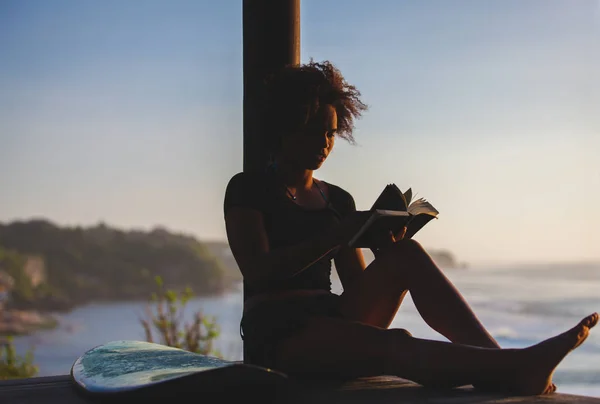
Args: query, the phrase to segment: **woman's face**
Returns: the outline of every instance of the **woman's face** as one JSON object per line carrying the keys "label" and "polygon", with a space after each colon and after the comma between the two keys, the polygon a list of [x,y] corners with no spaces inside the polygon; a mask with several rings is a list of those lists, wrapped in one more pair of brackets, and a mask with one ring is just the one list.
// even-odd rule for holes
{"label": "woman's face", "polygon": [[281,155],[285,160],[302,169],[316,170],[321,166],[329,155],[335,143],[335,134],[337,130],[337,116],[335,108],[330,105],[324,105],[300,131],[283,136],[281,146]]}

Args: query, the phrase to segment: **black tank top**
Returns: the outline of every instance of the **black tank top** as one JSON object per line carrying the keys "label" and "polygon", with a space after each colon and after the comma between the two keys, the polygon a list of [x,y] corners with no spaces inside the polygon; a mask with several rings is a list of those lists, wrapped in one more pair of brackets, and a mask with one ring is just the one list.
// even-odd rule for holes
{"label": "black tank top", "polygon": [[[303,208],[292,201],[287,195],[285,186],[272,171],[252,173],[239,173],[232,177],[227,186],[224,202],[224,213],[234,206],[254,209],[262,213],[269,244],[271,250],[287,247],[309,240],[335,224],[343,217],[356,210],[354,201],[351,195],[340,187],[327,183],[329,194],[326,208],[316,210]],[[255,295],[268,292],[302,289],[314,289],[331,291],[331,261],[334,256],[330,254],[291,278],[274,282],[263,286],[259,289],[251,286],[244,282],[244,296],[245,300]]]}

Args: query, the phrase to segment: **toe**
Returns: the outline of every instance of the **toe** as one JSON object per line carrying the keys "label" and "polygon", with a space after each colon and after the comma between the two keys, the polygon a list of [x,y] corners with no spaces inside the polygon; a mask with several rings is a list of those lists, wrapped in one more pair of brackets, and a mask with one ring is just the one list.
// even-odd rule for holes
{"label": "toe", "polygon": [[580,323],[583,325],[589,328],[591,328],[595,326],[598,322],[599,318],[598,313],[594,313],[584,318],[584,320]]}
{"label": "toe", "polygon": [[544,394],[551,394],[555,392],[556,391],[556,387],[554,383],[550,383],[552,384],[548,385],[543,393]]}
{"label": "toe", "polygon": [[591,315],[590,324],[588,327],[594,327],[598,322],[600,317],[598,313],[595,313]]}

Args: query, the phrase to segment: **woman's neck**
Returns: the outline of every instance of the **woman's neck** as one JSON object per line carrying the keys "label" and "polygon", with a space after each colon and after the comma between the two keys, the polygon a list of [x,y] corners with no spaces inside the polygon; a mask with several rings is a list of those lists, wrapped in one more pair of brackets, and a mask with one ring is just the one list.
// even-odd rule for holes
{"label": "woman's neck", "polygon": [[288,188],[310,190],[313,185],[313,170],[303,169],[299,169],[290,164],[289,164],[282,160],[276,160],[277,172]]}

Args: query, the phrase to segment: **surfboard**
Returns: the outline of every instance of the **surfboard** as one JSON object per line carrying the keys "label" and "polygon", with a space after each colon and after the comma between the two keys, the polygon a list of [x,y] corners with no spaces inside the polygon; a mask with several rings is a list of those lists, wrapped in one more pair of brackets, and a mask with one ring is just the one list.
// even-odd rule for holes
{"label": "surfboard", "polygon": [[70,372],[72,382],[80,392],[93,397],[142,398],[172,397],[176,394],[192,393],[201,397],[205,395],[217,395],[222,398],[230,394],[259,394],[263,396],[284,393],[289,390],[291,383],[286,374],[267,368],[198,354],[159,344],[140,341],[122,340],[107,343],[88,350],[75,361]]}

